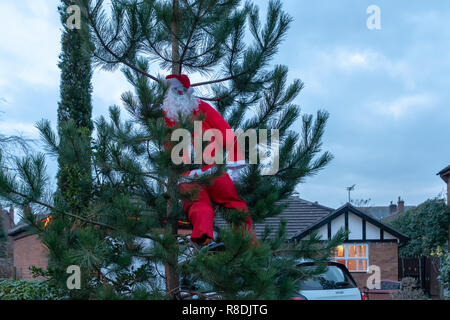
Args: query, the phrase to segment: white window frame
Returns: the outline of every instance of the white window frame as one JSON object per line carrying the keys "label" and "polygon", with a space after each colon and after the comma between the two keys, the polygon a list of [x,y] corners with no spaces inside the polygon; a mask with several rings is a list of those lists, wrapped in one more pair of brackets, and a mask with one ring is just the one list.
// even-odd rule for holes
{"label": "white window frame", "polygon": [[[343,260],[345,261],[345,265],[348,269],[348,261],[351,260],[365,260],[367,261],[366,266],[366,270],[363,270],[353,271],[349,269],[349,272],[354,273],[366,273],[368,272],[369,264],[369,244],[367,243],[345,243],[341,245],[344,246],[344,257],[339,257],[333,256],[332,260],[333,259],[336,263],[339,260]],[[366,248],[366,257],[349,257],[348,254],[349,253],[348,246],[365,246]]]}

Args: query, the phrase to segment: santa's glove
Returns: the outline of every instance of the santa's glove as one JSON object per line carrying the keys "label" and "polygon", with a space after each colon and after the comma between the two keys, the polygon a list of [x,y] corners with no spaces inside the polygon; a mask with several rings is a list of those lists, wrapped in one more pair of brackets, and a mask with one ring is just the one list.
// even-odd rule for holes
{"label": "santa's glove", "polygon": [[240,183],[242,180],[242,171],[243,167],[229,167],[228,169],[227,167],[227,172],[231,179],[234,183]]}
{"label": "santa's glove", "polygon": [[178,180],[178,184],[191,183],[197,178],[199,178],[204,175],[207,174],[212,174],[214,173],[216,169],[215,168],[211,168],[205,171],[202,171],[202,169],[197,169],[190,171],[188,176],[183,176]]}

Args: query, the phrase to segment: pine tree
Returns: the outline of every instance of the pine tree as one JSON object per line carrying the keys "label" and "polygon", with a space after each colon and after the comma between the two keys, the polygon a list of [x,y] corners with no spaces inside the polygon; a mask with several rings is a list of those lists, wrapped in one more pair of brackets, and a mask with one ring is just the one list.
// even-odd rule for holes
{"label": "pine tree", "polygon": [[[69,121],[55,134],[46,120],[38,125],[50,155],[60,157],[62,153],[69,163],[89,158],[93,169],[91,191],[79,194],[86,198],[79,207],[69,207],[56,196],[50,201],[43,201],[45,182],[43,155],[31,156],[19,161],[17,176],[3,171],[0,177],[0,195],[28,209],[31,213],[41,207],[51,211],[53,219],[45,228],[39,221],[34,221],[35,227],[41,231],[54,261],[46,274],[64,290],[66,278],[65,267],[79,264],[83,273],[82,289],[71,297],[94,298],[201,298],[288,299],[295,295],[299,280],[309,276],[297,268],[298,258],[327,261],[332,249],[346,237],[341,231],[330,242],[324,242],[314,233],[310,239],[296,243],[287,241],[284,221],[276,232],[268,228],[256,246],[241,226],[245,216],[218,207],[216,213],[229,221],[233,227],[220,230],[220,239],[225,245],[226,251],[216,253],[196,249],[186,236],[179,235],[179,225],[186,217],[180,199],[195,198],[195,192],[181,195],[178,184],[183,173],[200,165],[176,165],[171,160],[171,148],[167,143],[176,128],[166,128],[161,107],[167,88],[161,76],[151,74],[152,63],[158,63],[161,72],[198,74],[211,80],[193,84],[200,98],[213,104],[234,129],[279,130],[279,171],[273,175],[263,175],[264,166],[260,161],[247,167],[242,180],[237,186],[240,196],[246,201],[254,223],[279,214],[286,208],[279,202],[288,198],[305,178],[316,174],[331,161],[332,157],[328,152],[322,152],[322,138],[328,117],[326,111],[319,111],[316,117],[304,114],[301,118],[301,133],[290,129],[300,117],[300,108],[293,102],[304,86],[299,79],[287,85],[287,67],[270,64],[288,30],[291,19],[282,9],[281,1],[270,1],[265,24],[261,23],[257,6],[236,0],[183,0],[159,1],[113,0],[110,14],[102,1],[83,0],[78,2],[90,27],[95,64],[107,70],[114,70],[120,67],[135,91],[123,93],[122,100],[131,118],[123,121],[119,107],[111,106],[109,120],[103,116],[95,122],[96,135],[87,149],[87,140],[80,136],[76,121]],[[195,181],[199,184],[207,184],[223,171],[219,165],[216,171]],[[180,119],[180,127],[193,131],[191,119]],[[81,189],[74,178],[69,184],[77,197]],[[322,272],[327,265],[321,265],[315,272]]]}
{"label": "pine tree", "polygon": [[[15,155],[22,153],[30,152],[30,144],[31,140],[22,136],[6,135],[0,132],[0,170],[7,172],[11,170],[14,166]],[[11,255],[9,251],[7,230],[9,229],[10,222],[9,214],[3,210],[2,204],[5,204],[0,196],[0,263],[2,259],[9,259],[10,261],[6,260],[7,264],[12,264]],[[9,268],[7,273],[2,276],[9,276]]]}
{"label": "pine tree", "polygon": [[[81,16],[80,28],[70,25],[71,7],[74,1],[62,0],[58,8],[62,25],[61,52],[58,65],[61,71],[60,88],[60,100],[58,104],[57,117],[58,145],[49,146],[58,162],[57,183],[57,191],[47,191],[46,202],[56,206],[60,212],[69,212],[81,217],[85,216],[93,196],[91,158],[91,134],[93,129],[91,92],[92,64],[91,43],[89,37],[89,28],[85,20]],[[53,221],[52,232],[42,232],[42,222],[36,219],[27,201],[21,203],[26,217],[36,227],[41,239],[50,249],[49,260],[49,270],[53,270],[52,276],[57,279],[65,276],[68,265],[77,264],[67,257],[80,240],[86,227],[79,224],[79,220],[55,214],[49,207],[40,206],[40,216],[49,216]],[[81,292],[73,291],[69,293],[72,298],[87,298],[91,297],[87,289]],[[42,157],[38,156],[32,161],[17,162],[19,167],[26,171],[31,163],[37,164]],[[39,128],[50,128],[50,122],[42,120],[38,125]],[[83,279],[89,279],[90,273],[83,274]],[[42,176],[42,184],[46,183],[47,179]],[[52,194],[50,200],[48,194]]]}

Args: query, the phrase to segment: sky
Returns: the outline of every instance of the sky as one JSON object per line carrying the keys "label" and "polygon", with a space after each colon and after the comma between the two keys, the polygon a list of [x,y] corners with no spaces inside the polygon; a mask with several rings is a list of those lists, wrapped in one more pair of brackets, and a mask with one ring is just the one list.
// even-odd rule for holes
{"label": "sky", "polygon": [[[370,205],[386,205],[400,197],[409,205],[417,205],[442,193],[445,187],[444,182],[435,174],[450,164],[450,114],[448,102],[450,98],[450,2],[446,0],[423,1],[344,0],[283,0],[284,9],[293,17],[294,21],[273,63],[288,65],[290,81],[300,78],[306,86],[296,100],[303,113],[314,114],[319,110],[328,110],[330,117],[323,141],[323,148],[334,154],[334,160],[316,176],[309,177],[296,189],[302,198],[335,208],[347,202],[348,198],[346,187],[357,184],[351,199],[371,199]],[[21,134],[38,140],[38,134],[33,124],[42,119],[48,119],[55,125],[59,90],[59,70],[57,66],[60,49],[61,26],[57,10],[58,0],[0,0],[0,134]],[[107,114],[109,106],[120,103],[120,95],[131,88],[120,71],[114,73],[96,70],[93,79],[93,118]],[[366,23],[370,15],[366,10],[371,4],[380,7],[381,29],[370,30]],[[265,10],[268,0],[252,1]],[[50,175],[54,175],[55,163],[49,162]],[[292,129],[300,131],[300,122]]]}

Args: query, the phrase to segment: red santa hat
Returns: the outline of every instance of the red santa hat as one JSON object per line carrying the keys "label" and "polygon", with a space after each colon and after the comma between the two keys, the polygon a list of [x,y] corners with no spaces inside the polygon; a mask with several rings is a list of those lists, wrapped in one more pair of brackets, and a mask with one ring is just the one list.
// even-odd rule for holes
{"label": "red santa hat", "polygon": [[174,82],[177,84],[179,83],[184,86],[187,90],[187,94],[192,95],[194,91],[194,90],[191,86],[190,80],[188,76],[184,74],[174,74],[166,76],[166,79],[169,83]]}
{"label": "red santa hat", "polygon": [[166,80],[172,79],[176,79],[187,89],[191,88],[190,87],[190,80],[187,75],[181,74],[182,75],[175,74],[171,74],[173,75],[168,75],[166,78]]}

